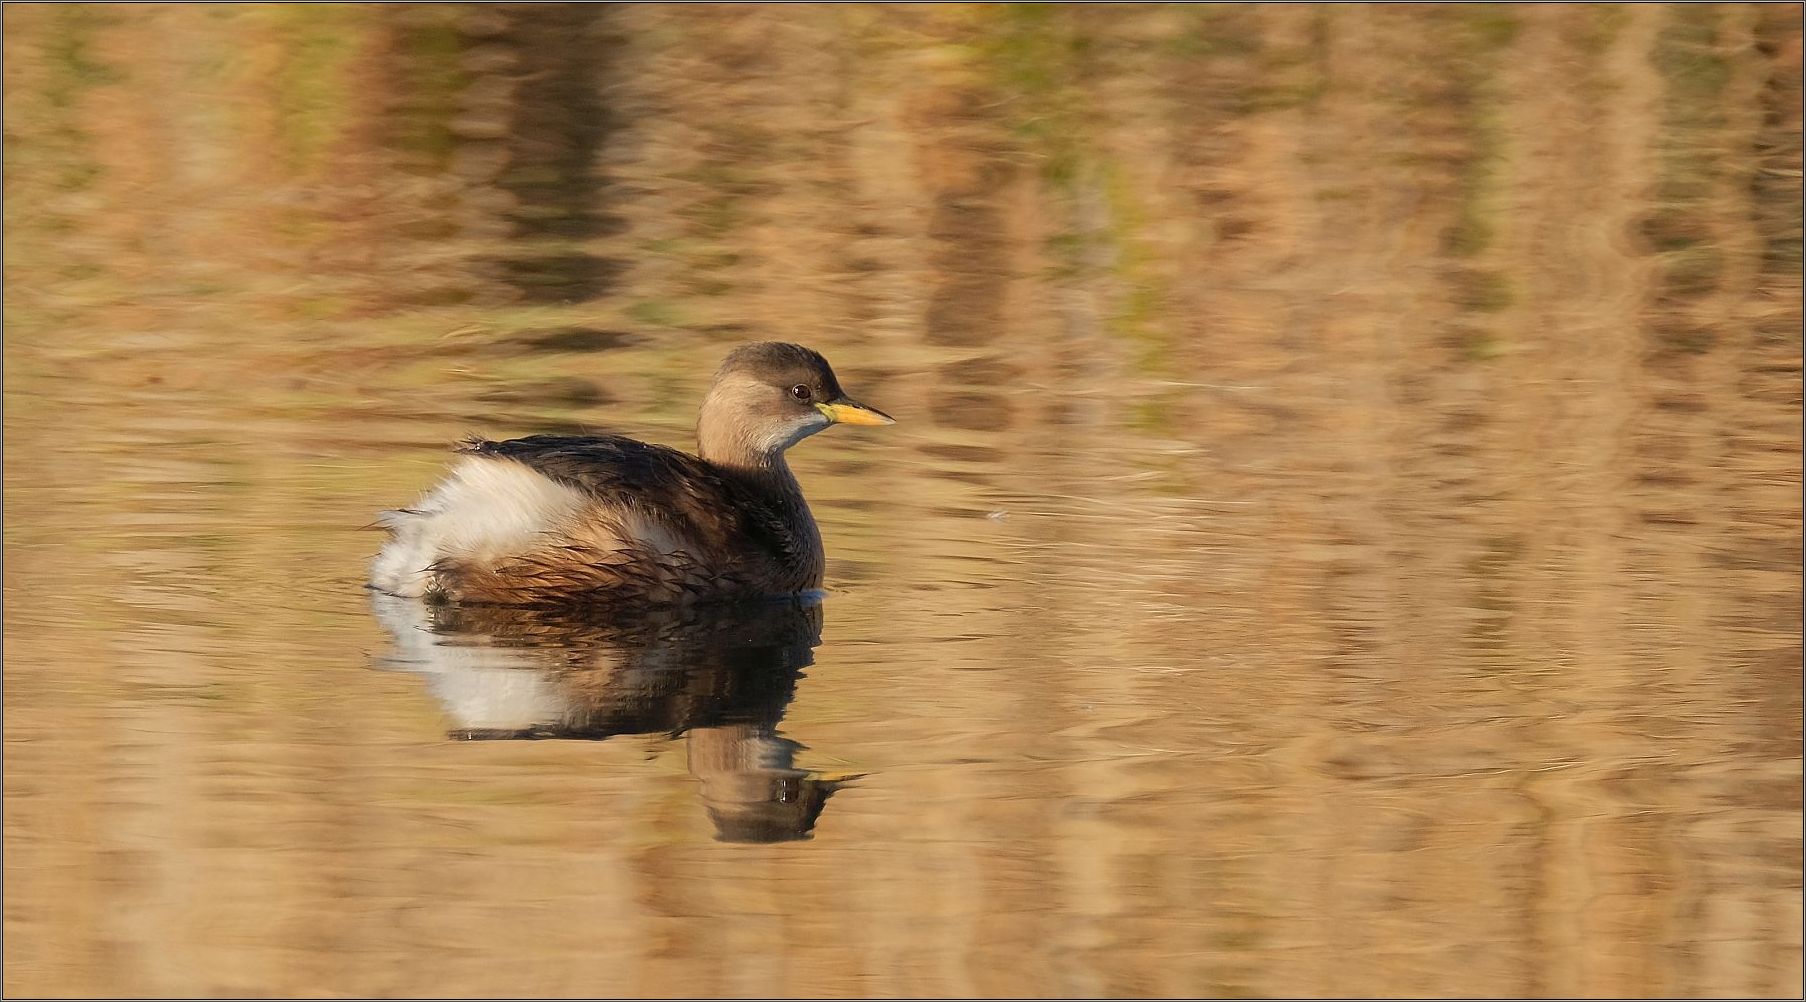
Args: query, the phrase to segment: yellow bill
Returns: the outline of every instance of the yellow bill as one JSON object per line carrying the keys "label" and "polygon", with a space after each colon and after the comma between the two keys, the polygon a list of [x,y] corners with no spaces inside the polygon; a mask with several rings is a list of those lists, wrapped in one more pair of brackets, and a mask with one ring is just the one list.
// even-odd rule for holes
{"label": "yellow bill", "polygon": [[880,411],[845,399],[835,402],[814,404],[817,409],[835,423],[852,425],[877,426],[895,424],[894,419]]}

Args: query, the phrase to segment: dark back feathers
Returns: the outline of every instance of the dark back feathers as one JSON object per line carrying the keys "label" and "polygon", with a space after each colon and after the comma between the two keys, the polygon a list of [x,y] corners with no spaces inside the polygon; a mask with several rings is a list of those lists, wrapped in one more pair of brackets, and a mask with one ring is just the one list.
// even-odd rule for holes
{"label": "dark back feathers", "polygon": [[473,438],[459,446],[462,453],[513,460],[607,505],[631,509],[672,529],[709,550],[693,555],[703,560],[718,560],[725,552],[747,548],[761,550],[784,566],[796,561],[804,544],[791,530],[795,512],[790,509],[803,503],[757,478],[722,468],[680,451],[619,436],[577,436],[537,435],[499,442]]}

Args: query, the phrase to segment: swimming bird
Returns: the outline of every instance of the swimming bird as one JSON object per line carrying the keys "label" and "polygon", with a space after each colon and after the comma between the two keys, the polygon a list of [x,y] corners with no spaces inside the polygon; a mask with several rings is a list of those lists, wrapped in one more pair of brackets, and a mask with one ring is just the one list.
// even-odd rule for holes
{"label": "swimming bird", "polygon": [[825,358],[794,343],[762,342],[740,346],[723,361],[700,407],[697,456],[619,436],[536,435],[507,441],[467,440],[447,477],[412,508],[383,512],[376,523],[391,534],[372,565],[370,587],[397,596],[463,603],[515,605],[660,604],[796,594],[819,588],[825,567],[821,537],[799,485],[784,459],[786,449],[834,424],[890,425],[894,419],[847,397]]}

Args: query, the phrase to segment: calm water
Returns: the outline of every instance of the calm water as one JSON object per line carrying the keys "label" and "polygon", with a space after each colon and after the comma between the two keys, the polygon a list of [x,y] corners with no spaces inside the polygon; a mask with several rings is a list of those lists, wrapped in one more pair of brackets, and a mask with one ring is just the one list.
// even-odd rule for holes
{"label": "calm water", "polygon": [[[761,995],[1797,995],[1801,987],[1800,10],[1789,6],[1517,8],[9,7],[5,13],[5,990],[7,994]],[[373,512],[417,497],[460,435],[608,429],[684,446],[709,371],[734,343],[771,335],[815,345],[896,428],[833,430],[792,454],[831,554],[822,602],[606,625],[372,602],[362,586]]]}

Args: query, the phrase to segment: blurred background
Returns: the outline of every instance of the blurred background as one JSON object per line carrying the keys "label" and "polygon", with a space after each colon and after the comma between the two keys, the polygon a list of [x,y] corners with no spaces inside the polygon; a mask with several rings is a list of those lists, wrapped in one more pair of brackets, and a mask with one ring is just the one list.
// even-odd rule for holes
{"label": "blurred background", "polygon": [[[1801,11],[1797,5],[1370,6],[8,5],[5,11],[5,990],[8,995],[1795,995],[1801,988]],[[656,622],[602,634],[551,626],[373,609],[360,583],[379,536],[357,529],[430,485],[459,435],[606,430],[689,447],[696,403],[721,355],[755,337],[809,343],[897,427],[819,435],[792,453],[830,551],[822,606],[747,626]]]}

